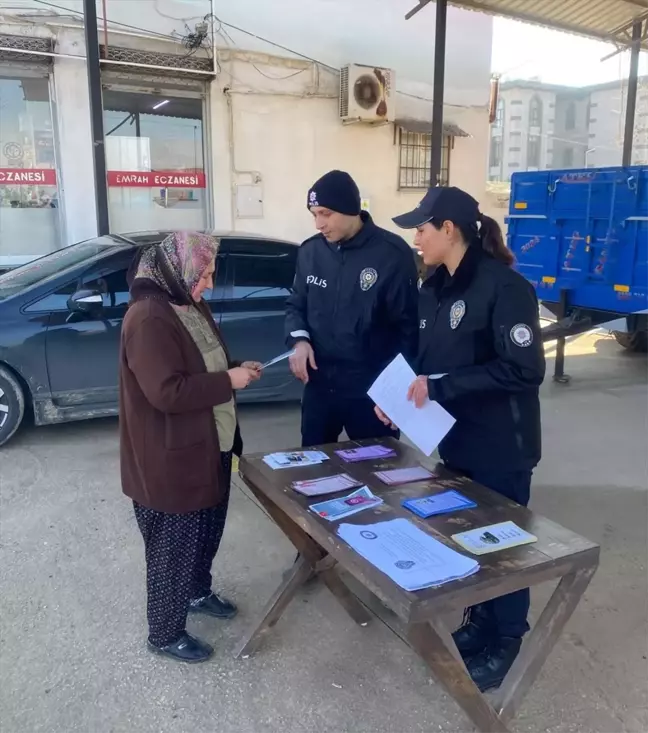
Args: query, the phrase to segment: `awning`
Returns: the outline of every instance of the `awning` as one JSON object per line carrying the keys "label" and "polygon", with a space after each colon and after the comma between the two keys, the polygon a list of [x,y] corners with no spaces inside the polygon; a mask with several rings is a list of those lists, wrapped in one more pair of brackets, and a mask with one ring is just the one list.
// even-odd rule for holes
{"label": "awning", "polygon": [[[431,125],[430,121],[420,120],[409,118],[396,118],[394,124],[406,131],[418,133],[431,133]],[[444,121],[443,126],[443,136],[464,137],[470,137],[470,135],[455,123],[450,121]]]}
{"label": "awning", "polygon": [[[648,0],[448,0],[449,5],[496,15],[589,37],[626,47],[632,44],[631,27],[635,22],[648,19]],[[419,0],[418,5],[409,12],[406,17],[410,17],[432,0]],[[648,50],[648,23],[644,29],[641,44],[642,49]]]}

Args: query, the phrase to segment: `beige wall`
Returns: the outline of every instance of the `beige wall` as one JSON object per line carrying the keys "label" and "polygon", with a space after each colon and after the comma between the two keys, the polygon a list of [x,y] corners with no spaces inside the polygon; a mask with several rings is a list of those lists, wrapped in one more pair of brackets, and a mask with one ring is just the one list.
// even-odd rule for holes
{"label": "beige wall", "polygon": [[[230,192],[235,192],[237,183],[258,185],[263,201],[263,218],[238,218],[233,199],[229,213],[221,206],[216,207],[216,226],[300,240],[314,233],[306,206],[306,195],[309,188],[320,175],[333,168],[346,169],[357,181],[363,197],[369,199],[370,211],[379,225],[392,228],[391,217],[415,206],[423,191],[398,191],[398,148],[393,125],[342,124],[338,117],[337,77],[320,69],[314,73],[307,63],[267,58],[262,71],[274,77],[283,76],[282,84],[255,73],[248,60],[259,67],[259,59],[233,59],[223,67],[227,82],[214,83],[212,94],[212,116],[221,121],[213,133],[215,197],[229,196],[223,187],[229,182]],[[453,108],[446,114],[471,137],[456,139],[450,158],[450,183],[470,191],[479,200],[484,196],[488,127],[487,110],[481,107]],[[222,117],[227,119],[228,146],[215,141],[223,132]],[[428,115],[428,104],[421,113]]]}

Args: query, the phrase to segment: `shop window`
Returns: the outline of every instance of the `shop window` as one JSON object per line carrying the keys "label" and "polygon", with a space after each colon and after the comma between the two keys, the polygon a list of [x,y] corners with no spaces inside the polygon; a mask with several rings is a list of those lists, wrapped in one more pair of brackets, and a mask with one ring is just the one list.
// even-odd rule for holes
{"label": "shop window", "polygon": [[[417,189],[428,188],[430,183],[431,147],[431,134],[407,131],[401,128],[400,132],[399,161],[399,189]],[[444,136],[442,144],[440,180],[440,185],[445,186],[449,185],[449,173],[451,140],[451,136]]]}
{"label": "shop window", "polygon": [[127,232],[151,229],[205,229],[207,222],[203,134],[203,103],[200,97],[183,97],[106,89],[103,95],[111,229],[116,232]]}
{"label": "shop window", "polygon": [[52,253],[60,247],[59,204],[55,158],[55,147],[48,82],[46,77],[0,75],[0,264],[21,264],[42,255]]}

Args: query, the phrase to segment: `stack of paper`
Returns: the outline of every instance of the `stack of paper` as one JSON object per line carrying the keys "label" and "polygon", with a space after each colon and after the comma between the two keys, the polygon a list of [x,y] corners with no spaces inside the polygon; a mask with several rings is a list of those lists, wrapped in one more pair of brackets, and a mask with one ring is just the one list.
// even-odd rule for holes
{"label": "stack of paper", "polygon": [[345,497],[338,498],[314,504],[310,506],[310,510],[329,521],[335,521],[350,516],[366,509],[376,507],[383,503],[382,499],[376,496],[370,491],[368,487],[364,486]]}
{"label": "stack of paper", "polygon": [[393,520],[367,525],[341,524],[337,531],[338,535],[357,552],[401,587],[410,592],[433,586],[437,586],[472,575],[479,570],[479,563],[451,549],[417,527],[407,519],[398,518]]}
{"label": "stack of paper", "polygon": [[384,483],[391,486],[420,481],[436,477],[433,473],[421,466],[416,467],[395,469],[378,472],[374,474]]}
{"label": "stack of paper", "polygon": [[312,466],[320,464],[326,460],[328,460],[328,456],[324,453],[320,451],[296,451],[292,452],[279,452],[266,455],[263,459],[266,464],[275,470],[283,468]]}
{"label": "stack of paper", "polygon": [[393,449],[380,445],[373,445],[371,446],[364,446],[352,449],[337,450],[336,454],[346,462],[357,462],[366,460],[379,459],[393,457],[397,454]]}
{"label": "stack of paper", "polygon": [[339,475],[330,476],[316,479],[296,481],[292,482],[292,486],[294,490],[306,496],[315,496],[340,492],[363,485],[361,481],[358,481],[347,474],[337,474]]}

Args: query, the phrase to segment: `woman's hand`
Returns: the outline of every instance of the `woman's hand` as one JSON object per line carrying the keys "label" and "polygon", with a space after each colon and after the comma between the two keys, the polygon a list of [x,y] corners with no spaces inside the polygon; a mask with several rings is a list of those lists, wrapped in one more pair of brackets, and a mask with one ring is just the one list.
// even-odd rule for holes
{"label": "woman's hand", "polygon": [[407,397],[408,401],[413,401],[417,408],[422,408],[429,399],[428,382],[428,377],[420,374],[410,386],[408,390]]}
{"label": "woman's hand", "polygon": [[253,371],[255,375],[254,378],[256,380],[260,379],[262,374],[263,366],[260,362],[256,361],[245,361],[241,363],[241,367]]}
{"label": "woman's hand", "polygon": [[243,366],[230,369],[227,372],[234,390],[238,390],[246,388],[251,382],[259,378],[256,371]]}
{"label": "woman's hand", "polygon": [[378,419],[384,424],[394,430],[398,430],[397,426],[392,422],[388,416],[376,405],[374,408],[374,411]]}

